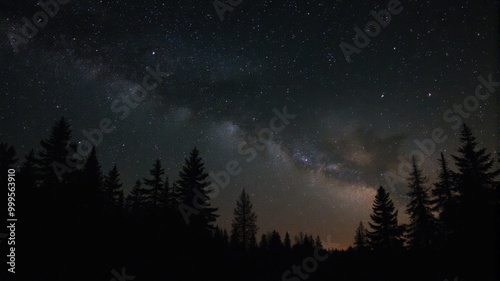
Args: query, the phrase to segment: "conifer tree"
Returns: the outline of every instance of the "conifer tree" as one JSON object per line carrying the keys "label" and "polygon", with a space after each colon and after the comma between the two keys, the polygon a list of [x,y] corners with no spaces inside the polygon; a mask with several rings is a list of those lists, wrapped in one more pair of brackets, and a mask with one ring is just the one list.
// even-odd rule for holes
{"label": "conifer tree", "polygon": [[53,191],[61,183],[68,172],[73,171],[65,164],[67,163],[66,158],[68,154],[69,145],[71,134],[70,124],[65,121],[64,117],[55,123],[50,133],[49,138],[40,142],[41,148],[38,152],[38,163],[41,180],[44,186]]}
{"label": "conifer tree", "polygon": [[120,196],[123,196],[122,185],[119,178],[120,175],[115,164],[113,167],[105,177],[104,182],[104,196],[107,204],[111,205],[109,206],[119,207]]}
{"label": "conifer tree", "polygon": [[454,175],[453,171],[449,169],[448,165],[443,153],[441,152],[439,161],[440,167],[440,171],[438,177],[438,181],[434,185],[435,187],[432,191],[432,195],[434,198],[432,201],[433,206],[433,211],[442,213],[453,199],[454,193],[454,180],[453,182]]}
{"label": "conifer tree", "polygon": [[257,216],[252,210],[253,204],[251,203],[249,195],[243,190],[237,202],[237,206],[234,210],[234,218],[232,224],[231,239],[233,243],[242,247],[243,249],[248,250],[250,247],[252,241],[255,241],[255,236],[257,232],[258,228],[256,224]]}
{"label": "conifer tree", "polygon": [[433,206],[432,211],[438,213],[437,228],[437,235],[438,243],[444,246],[443,242],[449,239],[451,234],[460,226],[460,214],[458,202],[458,193],[456,187],[456,181],[457,175],[449,167],[443,153],[441,151],[441,156],[439,160],[440,168],[438,180],[434,185],[434,189],[432,191],[432,201]]}
{"label": "conifer tree", "polygon": [[[458,196],[457,216],[453,220],[457,227],[455,236],[458,240],[454,241],[463,247],[463,251],[469,255],[477,255],[478,249],[483,249],[482,258],[487,259],[495,255],[487,255],[486,252],[494,251],[494,247],[490,247],[497,242],[496,227],[498,223],[495,210],[498,206],[495,201],[494,187],[498,184],[497,177],[500,171],[494,166],[495,162],[485,148],[478,148],[478,142],[468,126],[465,123],[462,128],[460,137],[461,145],[458,150],[458,155],[452,156],[459,171],[456,175]],[[473,244],[469,241],[475,241]]]}
{"label": "conifer tree", "polygon": [[103,177],[101,166],[97,158],[97,153],[95,147],[93,147],[85,163],[80,175],[81,179],[75,195],[83,207],[80,211],[87,212],[86,219],[91,219],[96,217],[102,211],[101,207],[103,206],[104,200],[103,192],[104,176]]}
{"label": "conifer tree", "polygon": [[82,172],[83,176],[83,180],[86,186],[85,189],[92,193],[92,196],[96,196],[98,192],[102,190],[104,178],[102,172],[101,166],[97,158],[97,154],[95,146],[93,147],[86,161]]}
{"label": "conifer tree", "polygon": [[398,218],[397,220],[398,211],[394,209],[394,204],[388,192],[381,186],[377,191],[377,192],[373,206],[373,214],[370,215],[372,222],[369,222],[369,225],[372,230],[368,232],[369,243],[371,247],[377,250],[389,250],[398,248],[402,246],[402,227],[398,225]]}
{"label": "conifer tree", "polygon": [[289,252],[291,249],[291,241],[289,232],[286,232],[284,240],[284,245],[285,251]]}
{"label": "conifer tree", "polygon": [[431,209],[431,202],[428,193],[429,188],[425,187],[426,179],[421,170],[417,165],[415,156],[412,159],[412,167],[413,169],[410,175],[408,186],[410,190],[408,194],[410,201],[407,206],[406,212],[410,217],[410,223],[407,230],[410,247],[421,249],[429,248],[432,245],[436,230],[436,222]]}
{"label": "conifer tree", "polygon": [[356,233],[355,238],[354,245],[357,250],[363,250],[369,247],[368,240],[367,231],[364,227],[362,222],[360,222],[360,223],[357,229],[356,228]]}
{"label": "conifer tree", "polygon": [[170,197],[171,189],[168,176],[166,176],[164,182],[163,187],[160,192],[160,196],[159,203],[160,207],[165,210],[170,209],[171,204],[170,203]]}
{"label": "conifer tree", "polygon": [[500,172],[498,169],[494,169],[494,161],[490,153],[487,153],[485,148],[480,149],[476,148],[478,144],[475,137],[468,126],[464,123],[461,133],[460,139],[462,144],[458,150],[459,154],[458,156],[452,155],[459,170],[457,187],[462,196],[466,196],[471,195],[476,198],[480,195],[487,194],[489,190],[493,189],[497,183],[496,179]]}
{"label": "conifer tree", "polygon": [[164,186],[161,192],[160,197],[161,201],[160,204],[164,210],[169,211],[170,211],[174,210],[179,203],[179,196],[177,183],[175,181],[171,186],[170,183],[168,175],[165,179],[165,181]]}
{"label": "conifer tree", "polygon": [[119,210],[123,210],[125,207],[125,199],[123,190],[120,190],[118,198],[118,205],[117,203]]}
{"label": "conifer tree", "polygon": [[144,197],[143,193],[142,184],[140,180],[137,180],[126,200],[128,208],[133,214],[138,214],[140,210],[141,210],[144,203]]}
{"label": "conifer tree", "polygon": [[267,251],[268,249],[269,243],[268,239],[268,235],[264,234],[262,234],[261,239],[259,244],[259,248],[262,250]]}
{"label": "conifer tree", "polygon": [[315,240],[315,247],[323,248],[323,244],[321,239],[319,235],[318,234]]}
{"label": "conifer tree", "polygon": [[197,228],[202,231],[207,230],[207,231],[213,228],[212,224],[218,216],[216,213],[218,209],[210,206],[209,192],[207,188],[212,183],[207,179],[208,175],[205,170],[203,161],[199,154],[199,150],[195,147],[190,153],[189,158],[185,159],[184,165],[179,173],[178,187],[179,187],[180,204],[178,207],[186,223],[192,227]]}
{"label": "conifer tree", "polygon": [[314,239],[313,239],[312,235],[308,235],[306,234],[304,238],[304,248],[309,249],[311,249],[315,247],[314,243]]}
{"label": "conifer tree", "polygon": [[274,254],[276,254],[282,251],[283,245],[280,234],[275,230],[274,230],[270,233],[269,238],[269,250]]}
{"label": "conifer tree", "polygon": [[161,164],[161,159],[156,159],[154,166],[150,171],[150,176],[153,178],[149,179],[144,178],[144,184],[150,188],[143,190],[148,197],[148,202],[152,208],[158,207],[161,200],[161,195],[164,183],[162,177],[165,172]]}
{"label": "conifer tree", "polygon": [[172,187],[171,185],[171,190],[169,198],[170,198],[170,209],[174,210],[179,204],[180,202],[180,190],[179,186],[177,182],[173,182]]}

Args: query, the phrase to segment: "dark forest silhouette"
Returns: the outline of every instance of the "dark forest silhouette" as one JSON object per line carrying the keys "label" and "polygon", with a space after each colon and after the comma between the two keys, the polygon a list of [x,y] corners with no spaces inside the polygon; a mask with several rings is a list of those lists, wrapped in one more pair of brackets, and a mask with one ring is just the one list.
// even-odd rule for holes
{"label": "dark forest silhouette", "polygon": [[[440,154],[438,182],[430,184],[413,158],[413,170],[407,180],[409,203],[406,210],[410,217],[409,225],[398,224],[398,213],[388,192],[382,187],[378,188],[368,226],[361,223],[355,232],[355,245],[346,250],[325,250],[319,237],[301,233],[293,238],[287,233],[283,235],[275,231],[256,237],[258,229],[258,210],[254,210],[248,194],[243,190],[235,206],[232,230],[221,229],[216,225],[217,209],[210,204],[208,187],[210,183],[199,151],[194,147],[174,182],[167,178],[160,159],[153,161],[149,174],[137,180],[129,194],[124,194],[119,171],[120,163],[107,172],[102,171],[94,148],[82,162],[70,154],[77,146],[71,142],[71,126],[62,118],[54,125],[48,138],[42,141],[36,153],[32,151],[21,160],[17,170],[16,209],[21,220],[18,226],[17,280],[112,280],[112,268],[119,272],[125,266],[127,274],[139,280],[428,280],[453,280],[456,275],[461,280],[497,280],[499,263],[499,184],[496,178],[499,172],[490,154],[479,147],[469,128],[464,124],[461,133],[461,145],[456,154],[450,156],[458,170],[452,170],[444,153]],[[18,160],[13,146],[2,143],[0,147],[1,182],[7,188],[7,169],[16,167]],[[295,274],[283,274],[288,270],[319,253],[329,258],[320,263],[315,272]],[[60,180],[52,165],[56,162],[65,164],[68,158],[76,162],[77,168],[65,173]],[[201,206],[186,222],[178,206],[192,206],[194,201]],[[1,243],[2,253],[6,253],[7,243]],[[2,220],[6,221],[6,214],[2,211]]]}

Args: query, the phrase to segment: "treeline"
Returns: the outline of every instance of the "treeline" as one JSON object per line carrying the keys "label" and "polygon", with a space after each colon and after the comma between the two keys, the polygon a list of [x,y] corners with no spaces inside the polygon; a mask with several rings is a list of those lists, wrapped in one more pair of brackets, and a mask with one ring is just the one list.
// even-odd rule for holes
{"label": "treeline", "polygon": [[461,280],[498,280],[500,264],[499,253],[500,189],[497,179],[499,171],[492,156],[483,148],[478,148],[478,144],[469,127],[464,124],[461,131],[461,144],[456,154],[451,155],[457,170],[452,170],[443,152],[438,160],[440,168],[436,183],[430,184],[417,164],[416,158],[412,158],[412,170],[407,180],[409,202],[406,207],[406,212],[409,216],[409,224],[398,224],[398,213],[388,192],[381,186],[377,191],[367,230],[361,221],[355,233],[354,248],[349,249],[349,253],[360,260],[373,260],[372,265],[383,267],[383,263],[393,263],[394,266],[386,270],[398,273],[399,278],[413,280],[407,274],[411,273],[414,280],[432,280],[437,277],[445,277],[452,281],[457,276]]}
{"label": "treeline", "polygon": [[[154,161],[148,175],[137,180],[130,193],[125,195],[118,166],[114,165],[110,171],[103,172],[94,147],[84,160],[74,154],[77,145],[72,143],[70,125],[62,118],[53,127],[49,135],[36,151],[32,150],[19,164],[14,147],[4,143],[0,144],[0,179],[7,188],[7,170],[16,166],[16,210],[19,220],[16,226],[16,275],[18,280],[119,280],[111,271],[123,275],[121,280],[130,280],[134,275],[139,280],[348,280],[454,280],[498,280],[499,250],[499,195],[498,170],[490,154],[480,148],[470,129],[464,125],[461,134],[461,146],[452,157],[456,171],[451,168],[444,154],[439,159],[440,169],[437,182],[430,184],[415,160],[408,180],[408,203],[406,210],[410,218],[409,224],[400,224],[391,195],[382,187],[378,188],[368,226],[361,223],[355,233],[355,244],[347,250],[324,250],[320,237],[301,233],[291,238],[289,233],[269,232],[258,237],[257,217],[248,194],[243,190],[235,205],[231,230],[221,229],[215,224],[218,210],[210,204],[210,183],[199,151],[194,147],[175,180],[168,179],[160,159]],[[67,163],[69,158],[76,166],[61,174],[54,163]],[[2,252],[7,253],[8,243],[1,243]],[[6,269],[0,277],[7,281]],[[3,211],[2,220],[7,220]]]}
{"label": "treeline", "polygon": [[[75,154],[76,144],[71,142],[71,127],[63,118],[55,123],[47,139],[41,141],[37,151],[32,150],[21,162],[16,170],[16,210],[19,221],[17,228],[17,243],[16,274],[18,280],[110,280],[115,277],[111,271],[136,277],[140,280],[266,280],[277,280],[294,263],[300,263],[304,257],[312,255],[316,247],[322,247],[320,238],[301,233],[291,240],[289,233],[282,236],[276,230],[263,235],[257,240],[257,218],[248,194],[244,190],[236,203],[234,219],[229,232],[216,226],[217,210],[209,203],[210,183],[199,151],[194,148],[179,172],[176,180],[171,182],[165,172],[160,159],[155,160],[147,176],[136,181],[129,194],[125,194],[118,166],[114,165],[110,171],[103,172],[94,147],[83,161]],[[3,142],[0,146],[1,181],[6,183],[7,170],[15,167],[18,160],[14,148]],[[61,163],[75,163],[74,168],[62,167]],[[7,244],[1,243],[2,250],[7,250]]]}

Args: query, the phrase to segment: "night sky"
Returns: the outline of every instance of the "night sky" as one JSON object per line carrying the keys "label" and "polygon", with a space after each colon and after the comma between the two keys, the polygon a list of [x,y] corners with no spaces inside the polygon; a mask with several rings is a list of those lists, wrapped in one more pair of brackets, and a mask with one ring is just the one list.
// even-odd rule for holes
{"label": "night sky", "polygon": [[[410,152],[418,148],[414,140],[430,139],[433,129],[440,127],[448,137],[422,164],[431,182],[436,178],[438,152],[443,151],[448,158],[458,147],[458,131],[452,128],[456,121],[446,122],[442,114],[475,92],[479,77],[498,79],[498,17],[496,1],[401,1],[403,11],[392,16],[390,23],[348,62],[340,47],[341,41],[354,46],[355,26],[364,31],[366,23],[373,20],[370,11],[387,9],[388,0],[362,1],[243,1],[221,21],[211,0],[196,1],[182,0],[74,1],[59,5],[59,10],[34,37],[19,45],[16,53],[8,34],[22,34],[23,17],[30,19],[41,9],[35,1],[0,0],[0,103],[0,141],[12,144],[20,157],[39,146],[39,140],[46,138],[55,120],[63,116],[71,123],[75,143],[86,139],[82,131],[98,128],[101,119],[110,118],[114,130],[104,135],[96,149],[105,173],[116,162],[127,192],[138,178],[146,177],[156,158],[160,157],[171,181],[176,179],[184,158],[195,145],[200,151],[209,173],[224,170],[228,161],[238,161],[242,170],[212,202],[221,214],[216,224],[229,229],[237,197],[244,187],[251,196],[261,233],[274,230],[295,235],[302,231],[328,239],[327,247],[346,247],[352,244],[355,229],[359,222],[368,220],[376,190],[381,184],[390,191],[404,223],[407,188],[400,184],[389,186],[385,176],[387,170],[396,173],[401,159],[409,160]],[[482,146],[497,155],[497,94],[488,99],[479,101],[478,108],[462,119],[470,125]],[[255,138],[262,129],[268,128],[275,108],[281,112],[285,106],[288,113],[296,116],[260,150],[252,160],[238,152],[238,146]],[[111,106],[124,106],[123,98],[136,90],[150,70],[156,70],[158,65],[164,80],[125,116]]]}

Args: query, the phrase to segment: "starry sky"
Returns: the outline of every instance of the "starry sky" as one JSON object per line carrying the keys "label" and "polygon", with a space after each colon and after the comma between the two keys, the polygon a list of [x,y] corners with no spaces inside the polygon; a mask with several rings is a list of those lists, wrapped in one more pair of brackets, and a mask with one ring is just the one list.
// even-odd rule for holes
{"label": "starry sky", "polygon": [[[458,148],[458,131],[442,115],[474,93],[480,76],[498,78],[498,17],[496,1],[401,1],[402,9],[385,28],[347,62],[340,45],[341,41],[354,46],[355,26],[364,31],[366,23],[373,20],[370,11],[387,9],[388,0],[360,1],[243,1],[220,19],[211,0],[174,0],[74,1],[59,5],[58,11],[34,37],[19,45],[16,53],[8,34],[22,34],[23,17],[30,19],[42,9],[37,1],[0,0],[0,89],[0,142],[12,143],[19,155],[24,155],[46,138],[55,120],[63,116],[71,122],[75,143],[86,139],[82,131],[98,128],[101,118],[112,120],[113,131],[104,135],[96,150],[105,172],[117,163],[126,192],[130,190],[135,180],[146,176],[155,158],[160,157],[171,180],[175,180],[184,158],[195,145],[199,148],[208,172],[221,172],[229,161],[238,161],[242,170],[211,202],[219,209],[218,225],[229,229],[236,200],[244,187],[251,196],[261,233],[276,230],[294,235],[301,231],[321,236],[329,247],[344,248],[352,244],[358,221],[368,221],[376,189],[381,185],[387,187],[400,211],[399,219],[405,223],[406,187],[401,184],[389,186],[385,176],[388,171],[396,173],[399,163],[418,148],[414,141],[428,139],[435,128],[442,128],[448,139],[427,156],[422,165],[431,182],[436,178],[438,151],[448,156]],[[496,155],[497,139],[496,95],[485,100],[464,120],[472,127],[481,145]],[[273,108],[282,111],[285,106],[288,113],[296,116],[251,159],[237,151],[239,146],[256,138],[275,115]],[[164,74],[164,80],[124,118],[112,108],[112,103],[135,91],[149,71],[158,67]]]}

